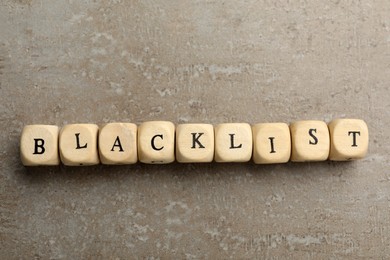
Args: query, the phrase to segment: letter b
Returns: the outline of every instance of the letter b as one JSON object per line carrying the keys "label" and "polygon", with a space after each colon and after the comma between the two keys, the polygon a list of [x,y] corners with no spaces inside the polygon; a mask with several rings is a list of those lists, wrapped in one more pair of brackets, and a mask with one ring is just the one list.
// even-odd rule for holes
{"label": "letter b", "polygon": [[35,142],[34,146],[34,150],[33,154],[43,154],[45,151],[44,143],[45,143],[44,139],[38,138],[34,138],[34,142]]}

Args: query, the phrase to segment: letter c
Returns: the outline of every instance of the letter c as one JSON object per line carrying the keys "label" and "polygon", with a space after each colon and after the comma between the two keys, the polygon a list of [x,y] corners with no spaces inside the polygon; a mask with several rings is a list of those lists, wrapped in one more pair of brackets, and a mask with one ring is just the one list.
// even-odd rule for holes
{"label": "letter c", "polygon": [[151,141],[151,145],[154,150],[158,151],[163,149],[164,147],[164,146],[157,148],[155,145],[154,141],[156,137],[160,137],[163,141],[163,135],[161,134],[157,135],[156,135],[152,137]]}

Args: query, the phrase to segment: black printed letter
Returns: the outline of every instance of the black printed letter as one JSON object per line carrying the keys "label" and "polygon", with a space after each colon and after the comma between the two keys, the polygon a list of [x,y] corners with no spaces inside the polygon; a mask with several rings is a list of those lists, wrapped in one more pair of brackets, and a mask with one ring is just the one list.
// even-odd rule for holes
{"label": "black printed letter", "polygon": [[76,140],[77,144],[76,149],[88,148],[87,147],[87,142],[84,146],[80,146],[80,142],[79,137],[80,133],[76,133],[75,136],[76,136]]}
{"label": "black printed letter", "polygon": [[198,134],[197,138],[196,135],[197,133],[191,133],[193,138],[192,139],[192,147],[190,148],[194,149],[196,148],[196,144],[198,144],[199,148],[206,148],[200,143],[199,138],[205,133],[198,133]]}
{"label": "black printed letter", "polygon": [[316,129],[311,129],[309,130],[309,134],[312,138],[313,136],[314,141],[315,142],[313,142],[309,140],[309,144],[314,145],[318,144],[318,140],[317,138],[313,133],[313,132],[315,133],[317,132]]}
{"label": "black printed letter", "polygon": [[[35,143],[34,149],[34,153],[32,154],[43,154],[45,152],[44,143],[44,139],[36,138],[38,139],[34,139]],[[40,152],[39,150],[38,148],[40,148]],[[41,143],[38,143],[39,142]]]}
{"label": "black printed letter", "polygon": [[124,151],[121,144],[119,137],[118,135],[111,150],[111,151],[115,151],[114,150],[115,147],[119,147],[119,152],[124,152]]}
{"label": "black printed letter", "polygon": [[163,149],[165,147],[163,146],[159,148],[156,148],[155,144],[154,143],[154,139],[157,137],[161,137],[159,138],[163,139],[163,135],[155,135],[151,140],[151,145],[154,150],[158,151]]}
{"label": "black printed letter", "polygon": [[238,145],[239,146],[234,146],[234,135],[236,134],[229,134],[230,136],[231,145],[230,148],[231,149],[241,148],[242,146],[242,144]]}
{"label": "black printed letter", "polygon": [[353,142],[352,147],[357,147],[356,140],[356,135],[357,133],[360,137],[360,131],[349,131],[348,134],[349,137],[352,133],[353,137]]}
{"label": "black printed letter", "polygon": [[274,144],[273,139],[274,141],[275,137],[269,137],[271,148],[270,154],[271,153],[276,153],[276,151],[274,149]]}

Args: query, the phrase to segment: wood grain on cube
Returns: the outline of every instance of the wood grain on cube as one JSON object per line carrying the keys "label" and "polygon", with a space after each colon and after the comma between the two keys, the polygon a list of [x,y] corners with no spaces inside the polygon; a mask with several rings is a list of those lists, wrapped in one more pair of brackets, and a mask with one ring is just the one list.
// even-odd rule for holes
{"label": "wood grain on cube", "polygon": [[58,143],[59,127],[52,125],[28,125],[24,127],[21,135],[20,146],[20,154],[23,165],[28,166],[51,165],[59,165],[60,161],[58,151]]}
{"label": "wood grain on cube", "polygon": [[369,136],[367,124],[363,120],[355,119],[336,119],[328,124],[331,139],[330,154],[329,159],[336,161],[343,161],[359,159],[364,158],[368,150]]}
{"label": "wood grain on cube", "polygon": [[216,126],[214,130],[215,132],[215,162],[246,162],[250,160],[252,155],[252,135],[251,126],[246,123],[224,123]]}
{"label": "wood grain on cube", "polygon": [[252,126],[253,142],[253,161],[258,164],[285,163],[289,161],[291,153],[291,140],[289,126],[284,123],[260,123]]}
{"label": "wood grain on cube", "polygon": [[103,126],[99,128],[99,137],[98,141],[100,161],[104,164],[132,164],[136,163],[138,159],[137,152],[137,125],[130,123],[110,123]]}
{"label": "wood grain on cube", "polygon": [[329,131],[326,123],[322,121],[306,120],[308,121],[298,121],[291,124],[290,127],[292,147],[291,161],[297,162],[312,161],[323,161],[328,159],[330,148],[330,140]]}
{"label": "wood grain on cube", "polygon": [[99,164],[99,160],[97,143],[98,133],[98,126],[94,124],[71,124],[63,127],[60,132],[59,143],[60,154],[61,160],[64,165],[73,166],[92,165]]}
{"label": "wood grain on cube", "polygon": [[211,162],[214,157],[214,130],[213,125],[207,124],[179,124],[176,129],[176,160],[182,163],[207,162]]}
{"label": "wood grain on cube", "polygon": [[139,160],[144,163],[155,164],[164,164],[173,162],[175,159],[174,149],[175,147],[175,127],[172,122],[164,121],[149,121],[141,124],[138,129],[138,152]]}

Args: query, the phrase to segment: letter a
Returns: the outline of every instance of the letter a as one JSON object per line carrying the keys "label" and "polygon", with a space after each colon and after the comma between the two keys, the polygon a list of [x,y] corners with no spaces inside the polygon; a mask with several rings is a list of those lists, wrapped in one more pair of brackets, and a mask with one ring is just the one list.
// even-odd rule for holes
{"label": "letter a", "polygon": [[117,136],[112,148],[111,151],[115,151],[114,150],[115,147],[119,147],[119,152],[124,152],[124,151],[121,144],[119,137],[120,136]]}

